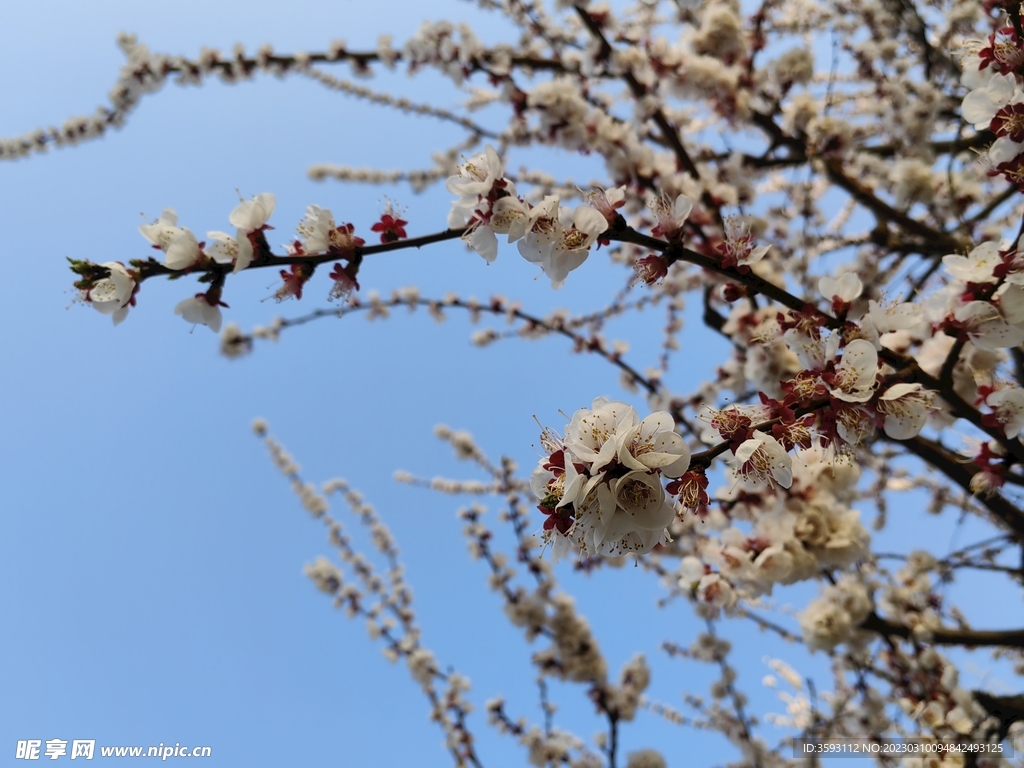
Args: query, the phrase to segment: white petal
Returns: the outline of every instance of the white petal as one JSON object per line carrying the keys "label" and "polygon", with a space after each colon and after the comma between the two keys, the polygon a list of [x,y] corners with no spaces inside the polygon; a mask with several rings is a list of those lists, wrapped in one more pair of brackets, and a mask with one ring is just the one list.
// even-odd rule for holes
{"label": "white petal", "polygon": [[503,167],[499,156],[493,146],[488,144],[485,148],[485,155],[488,171],[488,177],[492,176],[496,179],[501,177],[503,173]]}
{"label": "white petal", "polygon": [[238,248],[238,255],[233,272],[236,273],[248,267],[254,258],[254,250],[246,232],[240,229],[237,236]]}
{"label": "white petal", "polygon": [[212,231],[207,233],[207,240],[211,241],[205,248],[205,253],[217,263],[226,264],[234,262],[238,254],[238,242],[232,237],[222,232]]}
{"label": "white petal", "polygon": [[915,383],[898,383],[887,389],[885,393],[881,395],[879,399],[885,401],[898,399],[909,393],[919,391],[923,389],[922,385]]}
{"label": "white petal", "polygon": [[533,233],[528,233],[526,237],[517,243],[517,247],[523,258],[532,263],[538,264],[542,264],[549,258],[555,243],[548,241],[542,241],[535,237]]}
{"label": "white petal", "polygon": [[826,361],[824,343],[821,339],[814,339],[795,328],[789,328],[783,335],[784,341],[790,349],[797,357],[802,367],[808,370],[819,371],[823,369]]}
{"label": "white petal", "polygon": [[989,149],[987,155],[989,162],[997,166],[1003,163],[1011,161],[1019,155],[1024,147],[1022,144],[1014,141],[1007,136],[997,138]]}
{"label": "white petal", "polygon": [[871,385],[877,373],[877,351],[871,343],[862,339],[858,339],[851,342],[846,346],[840,366],[855,371],[857,375],[857,384],[862,385]]}
{"label": "white petal", "polygon": [[888,437],[897,440],[905,440],[916,436],[923,428],[927,421],[927,410],[922,406],[915,404],[908,404],[895,412],[887,415],[883,425],[883,430]]}
{"label": "white petal", "polygon": [[493,230],[488,226],[483,225],[475,227],[470,234],[469,245],[475,251],[489,264],[493,262],[497,256],[497,240]]}
{"label": "white petal", "polygon": [[276,197],[271,193],[261,193],[255,197],[256,202],[263,206],[265,213],[264,223],[270,218],[276,207]]}
{"label": "white petal", "polygon": [[1011,324],[1016,325],[1024,322],[1024,286],[1012,284],[1006,286],[999,295],[1000,307],[1000,311],[1005,320]]}
{"label": "white petal", "polygon": [[181,270],[192,266],[199,259],[199,253],[197,240],[193,233],[186,229],[176,236],[167,247],[165,261],[168,268],[176,270]]}
{"label": "white petal", "polygon": [[1007,323],[1000,318],[981,323],[967,332],[968,336],[974,345],[983,350],[994,352],[1000,349],[1016,347],[1024,343],[1024,329]]}
{"label": "white petal", "polygon": [[589,257],[589,251],[584,250],[572,251],[557,250],[552,252],[551,256],[542,266],[544,272],[551,279],[553,288],[557,289],[562,286],[569,272],[579,267]]}
{"label": "white petal", "polygon": [[241,230],[250,231],[261,228],[266,223],[276,206],[276,198],[271,193],[262,193],[253,199],[240,203],[229,216],[230,223]]}
{"label": "white petal", "polygon": [[685,222],[692,210],[693,206],[693,202],[687,197],[683,195],[679,195],[674,202],[672,218],[675,225],[680,226]]}
{"label": "white petal", "polygon": [[222,320],[220,308],[209,304],[203,295],[181,301],[175,308],[174,312],[190,323],[206,325],[216,332],[220,331]]}
{"label": "white petal", "polygon": [[836,296],[843,301],[851,301],[859,296],[863,290],[863,286],[860,280],[854,273],[846,272],[836,279],[829,277],[822,277],[818,282],[818,289],[823,298],[830,301]]}
{"label": "white petal", "polygon": [[575,209],[573,216],[573,223],[576,229],[589,235],[597,236],[607,230],[609,225],[607,219],[597,210],[588,206],[580,206]]}
{"label": "white petal", "polygon": [[987,91],[983,89],[976,89],[968,94],[963,100],[961,107],[961,113],[966,121],[974,125],[977,129],[982,130],[988,127],[994,115],[998,108]]}
{"label": "white petal", "polygon": [[162,248],[166,246],[168,240],[176,234],[177,226],[177,215],[174,209],[168,208],[163,211],[158,219],[151,224],[139,226],[140,233],[149,241],[154,245]]}

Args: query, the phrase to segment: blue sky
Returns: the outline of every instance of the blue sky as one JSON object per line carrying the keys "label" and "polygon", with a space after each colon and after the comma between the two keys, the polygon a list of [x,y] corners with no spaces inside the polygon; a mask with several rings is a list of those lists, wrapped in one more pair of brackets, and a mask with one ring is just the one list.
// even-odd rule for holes
{"label": "blue sky", "polygon": [[[483,701],[503,693],[513,714],[540,720],[527,649],[486,587],[484,567],[468,559],[455,510],[465,502],[393,483],[396,468],[422,476],[473,477],[431,433],[438,422],[471,431],[488,453],[513,455],[525,469],[536,459],[537,417],[551,426],[598,394],[620,397],[616,371],[596,358],[572,356],[562,340],[502,343],[481,351],[470,346],[471,325],[455,312],[440,326],[422,313],[370,324],[358,317],[312,323],[238,361],[218,357],[216,336],[203,327],[191,331],[171,310],[196,290],[190,280],[146,283],[122,326],[78,304],[64,257],[126,261],[150,254],[136,228],[171,206],[194,232],[223,229],[239,195],[277,194],[271,243],[284,242],[310,202],[325,206],[366,236],[387,195],[407,207],[411,235],[443,230],[449,195],[442,189],[418,197],[406,188],[354,187],[308,181],[304,169],[320,161],[388,169],[429,166],[429,151],[458,142],[462,134],[433,120],[406,117],[335,94],[308,80],[261,78],[254,83],[166,89],[145,99],[124,128],[93,142],[0,166],[0,228],[7,281],[0,313],[0,463],[8,501],[0,521],[0,609],[7,618],[0,674],[0,755],[12,755],[17,739],[96,739],[98,745],[210,744],[212,766],[307,764],[444,766],[450,763],[417,686],[307,581],[301,566],[330,551],[322,528],[304,514],[249,428],[254,417],[265,417],[313,482],[344,476],[376,505],[404,551],[427,647],[472,680],[476,731],[487,766],[523,764],[522,750],[484,725]],[[403,2],[201,3],[32,3],[0,26],[0,135],[11,136],[87,113],[103,102],[123,60],[114,40],[125,29],[157,51],[196,56],[201,46],[318,50],[341,36],[354,48],[372,48],[383,30],[402,42],[421,21],[423,4]],[[600,306],[622,286],[623,276],[592,258],[557,294],[508,246],[491,267],[456,243],[369,259],[360,277],[364,289],[419,285],[425,295],[503,293],[535,312]],[[686,606],[657,610],[658,589],[640,568],[582,577],[564,577],[594,627],[614,673],[637,651],[646,652],[656,672],[650,695],[683,710],[682,692],[706,693],[709,671],[664,657],[657,649],[663,639],[687,644],[701,628]],[[261,271],[228,281],[226,319],[247,328],[326,305],[327,279],[314,283],[301,305],[274,305],[275,276]],[[672,766],[727,759],[720,742],[645,717],[623,735],[625,751],[660,745]],[[579,688],[553,687],[563,723],[587,739],[600,728]],[[383,80],[384,85],[442,106],[456,107],[458,94],[429,76]],[[757,691],[765,653],[793,654],[756,636],[740,642],[741,683]],[[608,333],[633,341],[638,368],[654,364],[656,349],[640,335],[664,320],[654,316]],[[494,22],[467,3],[431,3],[433,18],[481,19],[481,37],[497,38]],[[685,353],[709,360],[705,369],[675,374],[678,389],[709,373],[720,346],[693,345]],[[576,158],[557,166],[580,182],[601,177],[598,165]]]}

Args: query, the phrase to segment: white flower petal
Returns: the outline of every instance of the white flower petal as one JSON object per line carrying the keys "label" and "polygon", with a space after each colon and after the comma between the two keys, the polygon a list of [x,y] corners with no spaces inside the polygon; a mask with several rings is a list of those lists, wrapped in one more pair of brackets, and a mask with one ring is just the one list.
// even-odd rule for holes
{"label": "white flower petal", "polygon": [[209,327],[215,332],[221,331],[222,315],[219,307],[210,305],[207,301],[204,294],[199,295],[181,302],[176,306],[174,312],[191,324],[201,324]]}
{"label": "white flower petal", "polygon": [[250,200],[244,201],[237,206],[229,216],[229,220],[232,225],[243,231],[251,231],[259,229],[264,226],[276,207],[276,197],[270,193],[263,193]]}
{"label": "white flower petal", "polygon": [[237,234],[238,253],[233,272],[236,273],[242,271],[250,265],[254,257],[254,248],[246,232],[240,229]]}
{"label": "white flower petal", "polygon": [[168,268],[176,270],[186,269],[194,265],[199,257],[199,252],[197,239],[191,231],[184,229],[170,242],[166,250],[165,263]]}

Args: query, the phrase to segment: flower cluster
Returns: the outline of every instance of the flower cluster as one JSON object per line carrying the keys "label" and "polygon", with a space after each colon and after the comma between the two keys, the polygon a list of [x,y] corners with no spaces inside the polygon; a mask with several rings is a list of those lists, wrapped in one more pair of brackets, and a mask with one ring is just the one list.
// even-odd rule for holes
{"label": "flower cluster", "polygon": [[[856,464],[816,447],[799,451],[791,465],[789,486],[768,488],[741,474],[716,494],[721,506],[704,510],[699,523],[700,534],[691,554],[682,558],[678,572],[678,587],[712,613],[733,608],[741,598],[750,599],[772,593],[774,585],[787,585],[817,577],[825,568],[844,568],[867,555],[870,538],[859,519],[859,513],[851,507],[860,473]],[[751,522],[741,529],[739,521]]]}
{"label": "flower cluster", "polygon": [[[507,235],[509,243],[516,241],[523,257],[540,266],[555,288],[561,287],[569,272],[581,265],[589,255],[590,248],[617,218],[624,201],[624,189],[597,191],[588,196],[594,206],[584,205],[573,210],[559,206],[559,196],[548,196],[536,207],[518,196],[513,182],[503,178],[503,167],[495,150],[489,145],[485,152],[460,166],[458,174],[447,179],[447,189],[458,196],[449,215],[449,228],[465,228],[462,239],[490,263],[497,255],[497,234]],[[202,272],[201,282],[211,283],[209,290],[179,303],[174,311],[189,323],[205,325],[218,332],[222,324],[222,296],[226,267],[235,274],[255,264],[266,266],[275,260],[265,236],[277,200],[272,193],[263,193],[240,203],[228,217],[236,232],[208,231],[208,240],[201,243],[191,230],[179,225],[177,212],[168,207],[154,222],[138,227],[142,236],[163,255],[164,272]],[[334,264],[329,300],[344,298],[360,287],[357,278],[365,240],[355,235],[352,223],[338,225],[330,210],[311,204],[297,228],[299,237],[284,247],[289,257],[337,257],[345,261]],[[82,270],[93,271],[96,267],[81,261],[80,299],[103,313],[114,315],[115,325],[123,320],[141,281],[148,275],[112,262],[101,267],[111,273],[93,281]],[[278,301],[301,296],[319,261],[290,262],[280,272],[283,286],[273,294]],[[386,211],[372,228],[386,245],[407,238],[406,221],[388,200]],[[138,268],[148,262],[132,262]]]}
{"label": "flower cluster", "polygon": [[[72,269],[83,278],[75,283],[80,292],[80,299],[102,313],[112,315],[115,325],[123,321],[134,301],[141,281],[152,274],[201,272],[200,283],[210,283],[209,289],[179,303],[173,311],[192,325],[205,325],[219,333],[222,323],[221,307],[229,306],[221,300],[227,272],[237,273],[254,265],[266,266],[275,262],[264,232],[273,228],[267,223],[276,206],[276,197],[268,192],[240,203],[228,216],[236,235],[218,231],[208,231],[206,241],[200,242],[190,229],[179,226],[177,213],[168,207],[154,222],[139,227],[140,233],[157,250],[163,253],[163,265],[153,259],[133,261],[130,269],[117,261],[98,265],[83,261],[72,261]],[[330,258],[341,259],[330,274],[334,283],[328,295],[330,300],[346,297],[360,286],[357,279],[364,239],[355,235],[352,223],[337,224],[330,210],[311,204],[297,227],[298,238],[284,246],[288,257],[311,257],[309,262],[286,261],[287,269],[280,270],[282,285],[273,295],[278,301],[302,297],[303,289],[315,271],[315,263]],[[407,222],[394,216],[389,203],[388,211],[372,230],[382,232],[382,243],[406,237],[403,227]]]}
{"label": "flower cluster", "polygon": [[684,440],[676,433],[674,420],[668,412],[656,412],[641,420],[636,410],[625,403],[596,398],[590,407],[577,410],[561,437],[546,429],[541,441],[548,455],[541,459],[531,476],[531,486],[540,503],[539,510],[546,515],[544,535],[556,559],[573,548],[583,555],[618,555],[645,553],[669,539],[666,529],[677,514],[662,485],[662,477],[677,478],[687,472],[691,454]]}
{"label": "flower cluster", "polygon": [[[242,201],[229,215],[229,223],[235,227],[235,236],[221,231],[207,232],[208,242],[200,242],[188,228],[178,226],[178,215],[172,208],[165,209],[153,223],[139,226],[140,232],[153,248],[163,252],[165,268],[179,273],[212,268],[216,265],[231,265],[231,271],[237,273],[249,267],[257,257],[269,250],[264,233],[271,228],[267,223],[276,206],[276,197],[270,193],[262,193],[249,200]],[[219,333],[222,323],[221,307],[228,307],[221,299],[224,277],[217,269],[202,280],[212,283],[211,289],[179,303],[174,312],[193,325],[204,324]]]}
{"label": "flower cluster", "polygon": [[940,321],[941,329],[966,340],[979,349],[991,352],[1019,346],[1024,340],[1024,253],[1024,237],[1013,248],[1001,250],[995,242],[985,242],[972,249],[967,256],[952,254],[943,257],[944,269],[952,279],[945,292],[938,296],[937,300],[945,299],[945,311]]}
{"label": "flower cluster", "polygon": [[[779,312],[768,309],[755,310],[746,300],[737,303],[724,329],[746,344],[724,371],[737,379],[734,388],[753,386],[761,392],[761,405],[733,407],[722,413],[705,408],[704,421],[717,419],[727,426],[726,432],[712,432],[712,436],[731,440],[757,438],[761,446],[747,445],[744,454],[760,448],[757,461],[740,468],[744,473],[786,486],[785,462],[775,444],[766,438],[774,437],[786,451],[794,444],[806,448],[815,440],[845,453],[866,442],[879,427],[889,439],[904,440],[917,436],[930,420],[937,424],[945,417],[945,405],[919,382],[900,380],[883,356],[887,350],[903,350],[932,338],[933,331],[919,305],[861,300],[862,284],[855,274],[845,273],[837,278],[825,277],[818,281],[819,292],[843,323],[840,328],[817,310]],[[758,437],[749,433],[751,425],[759,421],[777,420],[768,436]],[[928,364],[928,354],[921,357],[922,369]],[[801,411],[809,414],[801,419],[794,416]],[[729,428],[729,421],[741,420]]]}
{"label": "flower cluster", "polygon": [[864,585],[853,577],[845,576],[834,586],[825,587],[821,596],[810,602],[800,616],[800,624],[805,642],[810,649],[815,650],[832,651],[838,644],[855,639],[855,630],[867,617],[872,609],[871,599]]}
{"label": "flower cluster", "polygon": [[965,120],[979,130],[991,130],[997,138],[989,148],[986,156],[992,175],[1000,174],[1024,192],[1024,93],[1021,88],[1021,77],[1018,72],[1024,60],[1024,46],[1013,26],[1006,26],[998,29],[989,36],[988,40],[971,46],[961,62],[962,69],[961,84],[969,90],[962,103],[961,110]]}
{"label": "flower cluster", "polygon": [[[497,235],[505,235],[509,243],[518,241],[518,250],[526,260],[539,265],[555,289],[562,286],[569,272],[580,266],[588,258],[590,248],[609,227],[609,217],[598,209],[585,205],[572,209],[560,207],[560,197],[551,194],[535,206],[518,196],[514,183],[503,177],[502,163],[493,147],[487,146],[485,152],[470,159],[458,167],[458,174],[447,178],[446,189],[459,197],[453,203],[448,219],[449,228],[467,228],[462,240],[491,264],[497,256]],[[615,202],[622,202],[623,190],[610,190],[606,196],[609,211],[614,210]]]}
{"label": "flower cluster", "polygon": [[111,315],[115,326],[121,323],[126,317],[130,308],[136,304],[135,295],[138,289],[137,275],[119,262],[109,262],[96,266],[81,262],[72,262],[72,268],[83,278],[75,283],[80,292],[80,300],[89,304],[101,314]]}

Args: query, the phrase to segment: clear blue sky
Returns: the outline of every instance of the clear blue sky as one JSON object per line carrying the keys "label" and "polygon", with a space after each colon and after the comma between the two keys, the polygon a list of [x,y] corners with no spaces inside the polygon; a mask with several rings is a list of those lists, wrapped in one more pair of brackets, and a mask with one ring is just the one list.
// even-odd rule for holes
{"label": "clear blue sky", "polygon": [[[409,208],[410,235],[443,229],[449,196],[443,189],[418,197],[405,188],[349,187],[307,181],[304,169],[317,161],[391,169],[428,166],[430,150],[456,143],[462,134],[427,118],[409,118],[335,94],[308,80],[261,78],[254,83],[183,88],[173,85],[145,99],[125,129],[81,146],[0,166],[0,225],[5,281],[0,352],[0,464],[6,494],[0,536],[0,611],[6,616],[0,681],[0,764],[7,765],[18,739],[96,739],[98,745],[202,744],[213,747],[211,766],[316,765],[450,765],[424,700],[402,666],[388,665],[360,625],[335,612],[302,574],[302,565],[329,551],[322,528],[304,514],[248,427],[255,416],[265,417],[314,482],[344,476],[377,506],[405,554],[427,647],[473,681],[474,725],[487,766],[524,764],[522,750],[484,725],[483,701],[503,693],[513,714],[540,720],[527,649],[484,584],[484,568],[466,555],[455,500],[391,482],[395,468],[423,475],[471,476],[431,434],[437,422],[468,429],[491,454],[510,453],[528,468],[538,431],[532,415],[560,429],[561,417],[601,394],[619,396],[616,371],[596,359],[571,356],[562,340],[471,348],[469,322],[454,313],[440,326],[422,314],[370,325],[360,318],[314,322],[236,362],[218,357],[216,336],[201,326],[193,333],[171,310],[196,290],[191,280],[146,283],[123,326],[77,304],[64,257],[126,261],[150,254],[136,228],[171,206],[197,235],[224,228],[237,198],[271,190],[278,198],[271,243],[286,241],[309,203],[321,204],[366,233],[387,194]],[[336,37],[369,49],[383,30],[402,42],[421,22],[423,3],[334,1],[290,4],[181,2],[32,3],[7,16],[0,32],[0,135],[11,136],[93,111],[104,99],[123,61],[114,41],[119,30],[133,31],[154,50],[196,56],[201,46],[320,50]],[[370,260],[360,277],[364,289],[418,284],[426,295],[504,293],[540,314],[556,306],[597,307],[620,288],[622,277],[593,259],[557,294],[507,245],[491,267],[457,243]],[[646,652],[655,670],[652,697],[683,709],[682,692],[706,693],[707,671],[659,654],[663,639],[687,644],[700,628],[685,605],[657,611],[658,589],[640,569],[629,568],[585,580],[566,574],[615,671],[636,651]],[[301,306],[260,302],[277,288],[274,275],[263,271],[228,281],[226,318],[245,328],[326,305],[327,279],[314,283]],[[625,751],[658,745],[673,766],[728,759],[720,741],[669,727],[648,716],[624,734]],[[554,687],[568,725],[587,739],[600,728],[577,688]],[[739,644],[744,687],[756,694],[766,652],[789,653],[756,636]],[[440,106],[455,106],[457,95],[432,76],[384,82]],[[486,18],[469,3],[431,3],[432,17]],[[576,159],[558,166],[581,182],[600,178],[598,166]],[[634,358],[641,369],[653,363],[655,353],[641,342]],[[706,375],[719,348],[702,346],[687,353],[707,357]],[[498,37],[492,19],[479,26],[485,40]],[[660,329],[662,317],[652,315],[641,327]]]}

